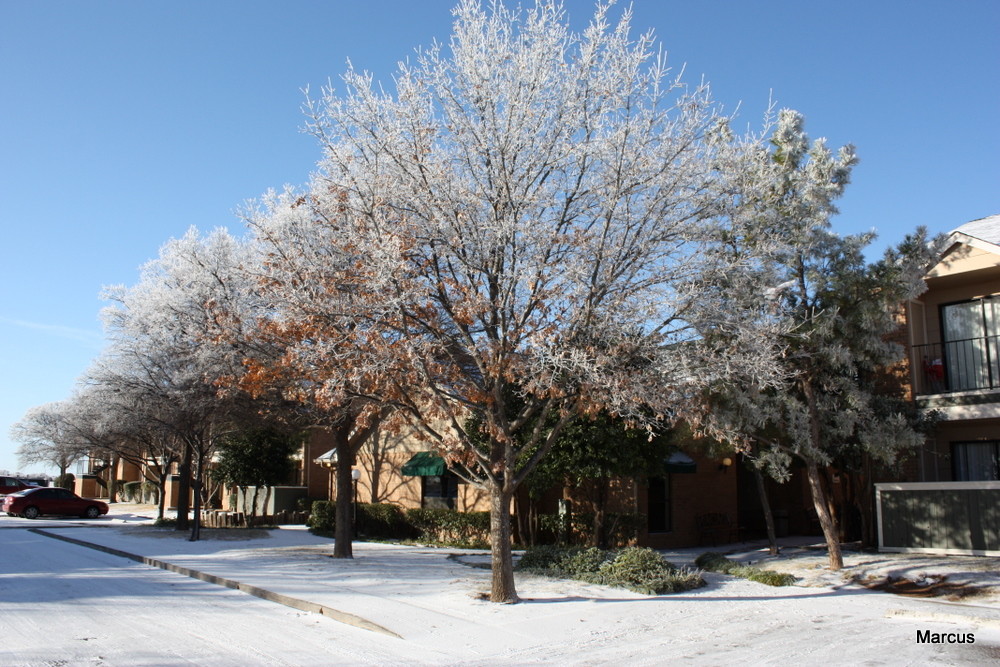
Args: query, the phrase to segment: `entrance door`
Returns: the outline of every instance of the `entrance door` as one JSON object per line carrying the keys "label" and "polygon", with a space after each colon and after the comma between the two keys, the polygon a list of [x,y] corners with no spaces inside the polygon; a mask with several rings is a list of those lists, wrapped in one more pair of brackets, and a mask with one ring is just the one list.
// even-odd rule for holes
{"label": "entrance door", "polygon": [[670,532],[672,528],[672,515],[670,487],[670,476],[648,478],[647,503],[647,532],[652,533]]}

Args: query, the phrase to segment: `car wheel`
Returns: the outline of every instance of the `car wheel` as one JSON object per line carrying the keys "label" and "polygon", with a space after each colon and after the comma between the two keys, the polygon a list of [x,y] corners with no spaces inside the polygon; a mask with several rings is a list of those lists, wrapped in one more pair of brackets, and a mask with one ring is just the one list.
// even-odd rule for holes
{"label": "car wheel", "polygon": [[29,506],[23,511],[22,516],[27,519],[36,519],[40,513],[37,507]]}
{"label": "car wheel", "polygon": [[100,511],[98,507],[94,506],[89,506],[86,510],[83,517],[90,519],[97,519],[100,515]]}

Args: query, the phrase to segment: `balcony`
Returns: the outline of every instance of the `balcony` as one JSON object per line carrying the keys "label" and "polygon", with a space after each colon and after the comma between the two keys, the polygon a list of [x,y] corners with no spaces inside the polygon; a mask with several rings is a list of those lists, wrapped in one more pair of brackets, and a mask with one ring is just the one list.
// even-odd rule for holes
{"label": "balcony", "polygon": [[1000,335],[956,340],[913,346],[913,395],[920,396],[966,392],[981,393],[990,390],[1000,389]]}

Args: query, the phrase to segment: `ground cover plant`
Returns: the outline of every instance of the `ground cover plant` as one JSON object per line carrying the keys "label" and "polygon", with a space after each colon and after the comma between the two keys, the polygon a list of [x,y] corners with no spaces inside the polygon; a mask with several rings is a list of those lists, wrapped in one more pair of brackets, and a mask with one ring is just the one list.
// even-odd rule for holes
{"label": "ground cover plant", "polygon": [[780,573],[748,565],[743,565],[727,558],[721,554],[714,552],[706,552],[698,557],[695,561],[696,566],[704,570],[726,574],[773,586],[785,586],[794,584],[796,577],[790,574]]}
{"label": "ground cover plant", "polygon": [[680,592],[704,586],[705,582],[698,571],[676,567],[650,548],[630,547],[620,550],[604,550],[594,547],[589,548],[543,545],[527,549],[518,564],[517,571],[548,576],[575,579],[591,583],[623,588],[644,594],[653,595]]}

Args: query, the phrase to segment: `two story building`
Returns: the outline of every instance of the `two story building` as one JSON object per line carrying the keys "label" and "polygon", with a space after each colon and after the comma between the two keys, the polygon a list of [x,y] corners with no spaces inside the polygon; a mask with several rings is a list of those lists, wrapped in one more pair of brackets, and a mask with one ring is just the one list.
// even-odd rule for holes
{"label": "two story building", "polygon": [[911,469],[910,481],[931,482],[960,481],[987,481],[1000,479],[1000,317],[1000,214],[967,223],[952,232],[938,261],[926,274],[927,292],[908,304],[907,317],[913,395],[919,408],[936,410],[940,418],[935,434],[918,454]]}

